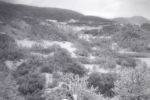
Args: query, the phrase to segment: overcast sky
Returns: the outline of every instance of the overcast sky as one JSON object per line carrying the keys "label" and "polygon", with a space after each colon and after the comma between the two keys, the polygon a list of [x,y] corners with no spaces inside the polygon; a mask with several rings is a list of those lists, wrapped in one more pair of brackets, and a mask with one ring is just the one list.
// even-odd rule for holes
{"label": "overcast sky", "polygon": [[150,19],[150,0],[0,0],[1,1],[6,1],[14,3],[24,4],[36,6],[47,7],[65,8],[66,9],[74,10],[87,15],[94,15],[103,17],[107,18],[122,17],[140,16],[142,16],[146,17]]}

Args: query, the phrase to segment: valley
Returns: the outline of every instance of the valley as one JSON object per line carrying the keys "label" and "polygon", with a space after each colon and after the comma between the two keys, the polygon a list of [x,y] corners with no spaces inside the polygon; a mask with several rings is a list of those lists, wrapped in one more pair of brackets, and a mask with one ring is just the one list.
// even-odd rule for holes
{"label": "valley", "polygon": [[[4,91],[0,91],[0,100],[75,100],[73,96],[77,96],[78,100],[150,100],[148,99],[134,99],[142,95],[143,93],[145,98],[149,96],[150,58],[150,35],[148,19],[141,17],[123,18],[109,19],[93,16],[87,16],[74,11],[64,9],[52,8],[47,8],[37,7],[0,2],[0,74],[0,86]],[[133,97],[132,99],[128,99],[128,97]],[[127,99],[119,99],[124,97]]]}

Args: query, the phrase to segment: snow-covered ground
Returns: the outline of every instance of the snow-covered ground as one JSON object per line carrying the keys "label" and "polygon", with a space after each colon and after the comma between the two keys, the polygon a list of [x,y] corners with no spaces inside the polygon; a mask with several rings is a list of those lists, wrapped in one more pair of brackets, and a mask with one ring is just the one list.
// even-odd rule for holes
{"label": "snow-covered ground", "polygon": [[85,34],[81,34],[80,33],[79,38],[90,42],[92,35]]}
{"label": "snow-covered ground", "polygon": [[122,69],[123,68],[119,65],[115,65],[117,66],[113,69],[110,69],[100,68],[98,64],[83,64],[83,66],[90,72],[88,73],[97,72],[106,74],[109,73],[120,73],[120,72]]}
{"label": "snow-covered ground", "polygon": [[150,66],[150,58],[137,58],[148,65],[149,68]]}
{"label": "snow-covered ground", "polygon": [[57,23],[58,21],[57,20],[47,19],[45,20],[48,22],[53,23]]}
{"label": "snow-covered ground", "polygon": [[48,41],[44,40],[43,42],[43,46],[46,47],[53,46],[54,45],[58,45],[62,48],[66,49],[69,53],[71,53],[72,58],[73,57],[76,57],[75,51],[78,50],[74,47],[73,43],[69,42],[64,41],[66,42],[51,41]]}
{"label": "snow-covered ground", "polygon": [[91,60],[93,60],[97,58],[97,57],[90,54],[88,58]]}
{"label": "snow-covered ground", "polygon": [[95,27],[85,26],[73,26],[74,29],[78,31],[87,30],[100,29],[98,30],[102,29],[102,26]]}
{"label": "snow-covered ground", "polygon": [[118,53],[123,54],[137,54],[137,52],[130,51],[126,49],[120,49],[118,52]]}
{"label": "snow-covered ground", "polygon": [[8,60],[4,62],[6,63],[5,64],[8,69],[13,70],[14,70],[19,66],[25,62],[24,60],[16,61],[12,61]]}
{"label": "snow-covered ground", "polygon": [[45,88],[49,88],[49,86],[53,81],[53,75],[49,73],[42,73],[41,75],[44,77],[45,81],[45,86],[44,84]]}
{"label": "snow-covered ground", "polygon": [[74,44],[70,42],[64,41],[63,42],[57,41],[52,41],[44,40],[41,42],[32,41],[27,39],[23,39],[25,40],[16,40],[17,44],[22,47],[24,47],[31,48],[32,46],[38,44],[36,45],[40,45],[44,47],[44,48],[48,48],[54,45],[57,45],[64,49],[65,49],[70,53],[72,57],[76,57],[75,51],[77,50],[74,46]]}
{"label": "snow-covered ground", "polygon": [[113,37],[109,36],[101,36],[98,38],[103,39],[111,39]]}
{"label": "snow-covered ground", "polygon": [[89,70],[90,73],[96,71],[96,72],[105,73],[109,73],[109,71],[103,68],[99,68],[99,65],[95,64],[84,64],[83,66],[88,70]]}
{"label": "snow-covered ground", "polygon": [[100,68],[98,64],[83,64],[83,65],[89,72],[90,73],[94,72],[105,73],[105,74],[108,73],[115,73],[119,72],[119,67],[115,67],[117,68],[113,70],[106,69],[104,68]]}
{"label": "snow-covered ground", "polygon": [[30,48],[35,44],[37,44],[37,42],[26,39],[22,40],[16,40],[16,41],[18,45],[18,46]]}
{"label": "snow-covered ground", "polygon": [[[118,53],[123,54],[127,54],[136,55],[141,53],[131,51],[127,49],[120,49],[118,52]],[[150,68],[150,58],[146,58],[148,57],[142,58],[143,57],[139,58],[141,57],[137,58],[139,57],[135,58],[143,62],[149,66]]]}
{"label": "snow-covered ground", "polygon": [[38,56],[46,58],[54,55],[54,53],[53,52],[49,54],[44,54],[35,52],[31,52],[32,55]]}

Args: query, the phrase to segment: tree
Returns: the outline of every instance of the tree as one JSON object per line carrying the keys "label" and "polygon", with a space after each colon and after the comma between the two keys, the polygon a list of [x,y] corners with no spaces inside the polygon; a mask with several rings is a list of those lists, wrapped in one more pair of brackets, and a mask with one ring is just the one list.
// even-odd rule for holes
{"label": "tree", "polygon": [[143,65],[141,66],[139,66],[134,69],[132,68],[127,69],[127,68],[120,73],[120,77],[118,81],[117,80],[115,84],[115,88],[114,90],[118,95],[121,100],[149,100],[150,98],[150,78],[149,80],[150,74],[150,68],[146,67],[148,66]]}

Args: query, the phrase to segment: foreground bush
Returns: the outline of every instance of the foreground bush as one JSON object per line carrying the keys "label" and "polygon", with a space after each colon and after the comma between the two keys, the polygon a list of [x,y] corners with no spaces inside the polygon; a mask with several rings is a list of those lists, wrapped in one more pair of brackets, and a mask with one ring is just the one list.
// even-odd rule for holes
{"label": "foreground bush", "polygon": [[120,75],[121,73],[120,78],[115,84],[115,88],[114,90],[118,95],[120,99],[118,100],[149,100],[150,98],[150,78],[149,80],[150,74],[150,69],[147,67],[143,65],[142,65],[140,66],[139,66],[134,69],[125,69],[122,73],[121,71]]}
{"label": "foreground bush", "polygon": [[3,80],[0,80],[0,100],[25,100],[18,91],[18,87],[16,83],[10,75],[6,76]]}
{"label": "foreground bush", "polygon": [[87,87],[88,83],[87,85],[87,79],[89,78],[85,77],[82,77],[82,78],[77,75],[69,74],[65,74],[67,75],[62,76],[59,81],[60,81],[60,85],[61,83],[62,85],[56,89],[51,89],[50,92],[48,92],[45,94],[46,100],[59,100],[63,99],[76,100],[103,100],[105,99],[101,96],[103,95],[97,94],[94,92],[96,90],[93,88],[89,88]]}
{"label": "foreground bush", "polygon": [[54,56],[50,57],[47,59],[49,64],[49,67],[52,67],[48,69],[51,69],[49,70],[53,69],[55,71],[60,71],[64,73],[71,73],[76,74],[80,76],[82,76],[86,74],[86,71],[84,67],[78,62],[77,61],[77,60],[72,58],[69,53],[65,50],[60,48],[59,48],[54,52]]}
{"label": "foreground bush", "polygon": [[135,68],[137,65],[137,63],[135,59],[133,58],[127,57],[123,57],[125,58],[120,58],[117,60],[117,64],[118,64],[124,67],[128,67]]}
{"label": "foreground bush", "polygon": [[95,92],[103,94],[105,97],[113,97],[114,96],[114,92],[112,90],[114,87],[114,82],[116,78],[116,76],[112,74],[104,74],[96,73],[92,73],[89,78],[88,81],[88,83],[89,87],[93,87],[92,86],[96,88],[97,87],[98,88]]}
{"label": "foreground bush", "polygon": [[10,36],[6,34],[0,34],[0,60],[4,61],[7,60],[17,60],[22,58],[26,55],[24,54],[28,54],[24,51],[26,50],[20,49],[19,49],[15,40]]}

